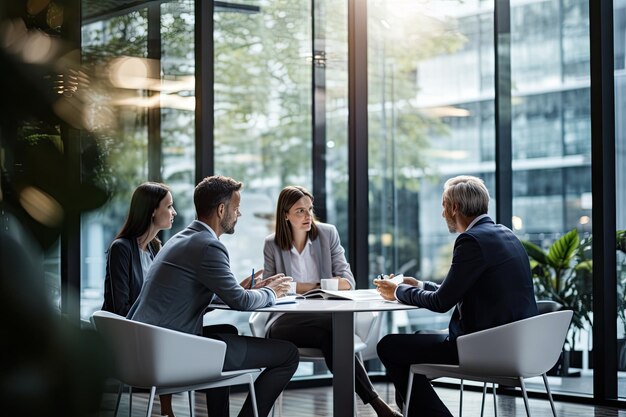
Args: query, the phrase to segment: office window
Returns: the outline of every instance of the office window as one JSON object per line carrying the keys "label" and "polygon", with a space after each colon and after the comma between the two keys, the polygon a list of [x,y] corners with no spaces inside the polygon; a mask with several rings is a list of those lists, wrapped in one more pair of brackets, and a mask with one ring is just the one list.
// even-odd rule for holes
{"label": "office window", "polygon": [[[150,61],[146,61],[148,21],[146,8],[125,14],[85,24],[82,29],[82,48],[84,65],[101,79],[101,83],[92,87],[97,90],[105,107],[113,112],[99,114],[102,148],[109,169],[104,175],[111,195],[107,203],[95,211],[83,214],[81,220],[81,318],[88,319],[103,303],[106,251],[124,223],[134,188],[148,179],[147,164],[148,157],[147,90],[132,84],[134,71],[146,78]],[[112,77],[106,76],[109,71]]]}
{"label": "office window", "polygon": [[[368,4],[369,182],[370,207],[369,228],[369,279],[381,273],[401,273],[421,279],[442,281],[450,265],[454,236],[449,233],[441,214],[441,196],[443,184],[448,178],[462,174],[482,176],[493,193],[493,181],[490,176],[494,166],[493,55],[493,5],[470,0],[464,3],[392,1],[369,0]],[[448,316],[422,311],[394,314],[393,330],[412,331],[422,328],[438,329],[447,327]]]}
{"label": "office window", "polygon": [[[614,72],[615,94],[615,139],[616,151],[615,162],[616,170],[615,174],[616,188],[616,229],[622,231],[626,230],[626,214],[623,209],[626,205],[626,113],[626,2],[614,2],[614,51],[615,63]],[[617,324],[618,350],[617,354],[618,374],[618,395],[620,399],[626,398],[626,235],[620,234],[621,239],[617,243],[618,247],[617,254]]]}
{"label": "office window", "polygon": [[[241,215],[234,235],[225,235],[220,238],[229,250],[232,269],[238,279],[249,276],[253,268],[263,268],[263,250],[264,238],[273,232],[275,207],[279,192],[285,185],[301,185],[311,190],[312,184],[311,160],[312,122],[311,66],[312,62],[311,2],[264,1],[252,3],[259,8],[247,13],[226,9],[214,14],[215,70],[215,174],[230,176],[244,182],[241,200]],[[248,332],[248,313],[240,313],[234,322],[241,331]],[[218,315],[211,313],[211,320],[219,320]],[[228,313],[230,320],[236,315]]]}
{"label": "office window", "polygon": [[[547,250],[554,242],[572,229],[576,229],[583,244],[590,238],[592,231],[591,204],[591,143],[589,77],[589,27],[587,2],[575,0],[567,1],[544,0],[531,2],[513,1],[511,7],[512,140],[513,156],[513,229],[521,239],[530,241]],[[591,324],[583,318],[581,326],[571,325],[564,354],[569,357],[569,368],[561,364],[560,370],[554,372],[554,378],[571,377],[561,379],[560,391],[591,394],[592,372],[588,354],[591,349]],[[565,306],[584,317],[590,308],[591,276],[576,278],[577,300]],[[588,253],[581,250],[580,257],[572,260],[572,266]],[[555,290],[561,297],[568,291],[562,287]],[[539,293],[541,298],[549,295]]]}
{"label": "office window", "polygon": [[171,188],[177,214],[172,229],[163,231],[161,239],[165,240],[195,220],[195,208],[193,202],[193,193],[195,185],[195,89],[194,28],[195,23],[194,8],[194,0],[161,3],[161,82],[164,88],[160,95],[161,104],[160,129],[162,162],[161,171],[161,180]]}

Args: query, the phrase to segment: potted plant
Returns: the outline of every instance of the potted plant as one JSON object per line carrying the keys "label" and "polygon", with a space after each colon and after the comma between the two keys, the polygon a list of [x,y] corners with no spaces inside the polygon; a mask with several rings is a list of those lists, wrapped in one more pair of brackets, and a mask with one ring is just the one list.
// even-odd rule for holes
{"label": "potted plant", "polygon": [[584,329],[585,323],[591,324],[592,294],[592,277],[591,238],[579,239],[578,231],[573,229],[555,241],[546,251],[531,242],[521,241],[529,256],[536,296],[538,300],[546,299],[558,302],[565,308],[573,311],[571,330],[565,343],[566,347],[559,369],[559,375],[569,375],[569,353],[575,350],[575,341],[579,331]]}

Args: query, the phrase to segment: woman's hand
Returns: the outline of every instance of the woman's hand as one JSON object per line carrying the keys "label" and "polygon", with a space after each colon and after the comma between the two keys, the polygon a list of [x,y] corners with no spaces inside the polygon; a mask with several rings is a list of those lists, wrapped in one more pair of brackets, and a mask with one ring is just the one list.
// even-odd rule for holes
{"label": "woman's hand", "polygon": [[339,280],[338,289],[341,290],[351,290],[352,288],[350,281],[348,279],[341,277],[333,277]]}

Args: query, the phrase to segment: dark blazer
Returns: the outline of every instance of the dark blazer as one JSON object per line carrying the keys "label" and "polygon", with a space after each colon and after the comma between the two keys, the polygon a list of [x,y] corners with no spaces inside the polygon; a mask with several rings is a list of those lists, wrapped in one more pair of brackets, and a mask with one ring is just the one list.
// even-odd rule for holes
{"label": "dark blazer", "polygon": [[[107,253],[107,259],[105,280],[104,287],[104,301],[102,309],[122,316],[126,316],[131,307],[136,300],[140,292],[144,280],[138,243],[135,239],[118,238],[112,242]],[[149,243],[148,248],[153,258],[156,254],[156,249]]]}
{"label": "dark blazer", "polygon": [[256,290],[245,290],[235,278],[230,269],[229,255],[225,246],[197,219],[186,228],[169,239],[156,256],[145,280],[139,297],[127,315],[129,319],[188,333],[202,335],[203,315],[216,294],[226,304],[234,310],[251,310],[275,304],[275,294],[269,287]]}
{"label": "dark blazer", "polygon": [[481,218],[469,231],[461,233],[455,241],[452,264],[448,273],[441,285],[426,281],[422,290],[408,285],[399,285],[395,295],[400,302],[426,308],[436,312],[445,312],[456,306],[449,324],[449,336],[451,341],[462,335],[523,319],[536,315],[537,310],[528,256],[518,238],[505,226],[494,223],[489,217]]}

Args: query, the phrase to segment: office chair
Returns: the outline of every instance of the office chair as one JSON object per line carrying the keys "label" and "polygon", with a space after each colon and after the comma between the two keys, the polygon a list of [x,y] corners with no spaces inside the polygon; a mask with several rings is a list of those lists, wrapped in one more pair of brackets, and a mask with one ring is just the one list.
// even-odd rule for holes
{"label": "office chair", "polygon": [[258,417],[254,385],[254,381],[262,369],[250,369],[230,371],[222,371],[227,346],[224,342],[172,330],[130,320],[107,311],[96,311],[92,316],[92,320],[97,330],[112,349],[116,361],[116,365],[113,376],[121,382],[114,413],[116,417],[124,385],[130,386],[129,401],[129,417],[132,410],[132,387],[150,389],[147,412],[147,417],[151,416],[153,402],[155,395],[185,392],[189,392],[190,416],[194,416],[194,390],[244,384],[248,384],[254,416]]}

